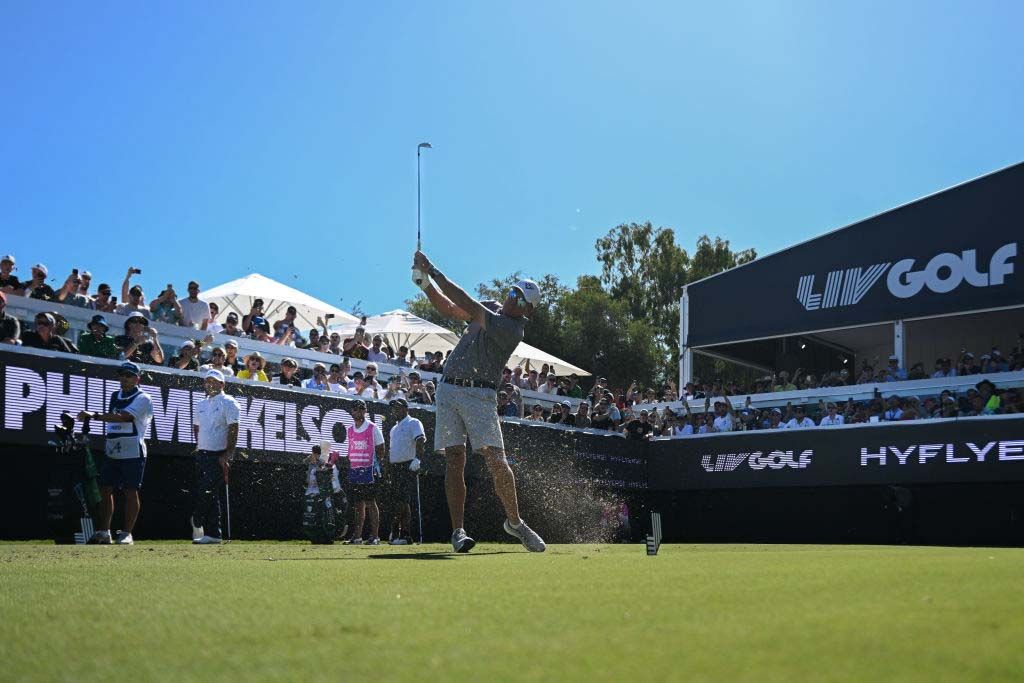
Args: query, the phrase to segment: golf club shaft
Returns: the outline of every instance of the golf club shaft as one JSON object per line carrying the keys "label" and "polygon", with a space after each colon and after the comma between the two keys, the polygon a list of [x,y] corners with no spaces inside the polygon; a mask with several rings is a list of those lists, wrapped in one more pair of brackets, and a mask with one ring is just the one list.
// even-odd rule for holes
{"label": "golf club shaft", "polygon": [[230,502],[230,488],[229,483],[225,480],[226,502],[226,532],[227,540],[231,540],[231,525]]}
{"label": "golf club shaft", "polygon": [[423,521],[421,500],[420,491],[420,477],[418,472],[416,476],[417,500],[420,544],[423,545]]}

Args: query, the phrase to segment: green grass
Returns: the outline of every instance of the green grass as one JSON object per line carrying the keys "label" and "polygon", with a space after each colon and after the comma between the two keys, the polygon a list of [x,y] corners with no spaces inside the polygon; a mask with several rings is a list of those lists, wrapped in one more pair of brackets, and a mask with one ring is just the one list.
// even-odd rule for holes
{"label": "green grass", "polygon": [[1022,680],[1024,670],[1024,549],[819,546],[663,546],[659,557],[647,558],[641,546],[553,546],[543,555],[530,555],[516,546],[480,544],[471,555],[450,555],[445,546],[357,547],[238,542],[218,547],[139,542],[135,547],[83,547],[30,544],[0,544],[0,680],[197,679],[392,680],[439,682],[453,680],[709,680],[732,681],[875,680],[964,681]]}

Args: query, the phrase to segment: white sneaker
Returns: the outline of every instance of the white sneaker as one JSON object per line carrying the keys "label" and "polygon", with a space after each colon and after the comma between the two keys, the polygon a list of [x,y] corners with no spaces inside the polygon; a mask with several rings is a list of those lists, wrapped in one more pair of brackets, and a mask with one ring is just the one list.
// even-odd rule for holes
{"label": "white sneaker", "polygon": [[404,538],[400,537],[398,538],[394,538],[388,542],[391,545],[397,546],[400,545],[409,545],[409,541]]}
{"label": "white sneaker", "polygon": [[203,535],[202,537],[192,540],[193,544],[222,544],[222,539],[218,537],[214,537],[206,535]]}
{"label": "white sneaker", "polygon": [[506,518],[504,525],[504,530],[509,534],[517,538],[528,551],[533,552],[544,552],[546,549],[546,545],[539,535],[530,528],[525,522],[521,520],[518,528],[512,526]]}
{"label": "white sneaker", "polygon": [[105,531],[98,531],[94,533],[87,542],[87,544],[111,544],[112,542],[109,530]]}
{"label": "white sneaker", "polygon": [[114,542],[119,545],[133,545],[134,541],[131,533],[119,531]]}
{"label": "white sneaker", "polygon": [[346,543],[349,545],[362,545],[364,540],[360,537],[351,537]]}
{"label": "white sneaker", "polygon": [[374,536],[375,537],[371,537],[364,543],[367,545],[377,546],[381,544],[379,538]]}
{"label": "white sneaker", "polygon": [[190,523],[192,527],[192,539],[193,541],[197,540],[201,538],[205,535],[203,526],[198,526],[194,524],[194,516],[190,516]]}
{"label": "white sneaker", "polygon": [[459,553],[468,553],[475,545],[475,540],[468,536],[463,528],[459,528],[454,531],[452,535],[451,540],[454,552]]}

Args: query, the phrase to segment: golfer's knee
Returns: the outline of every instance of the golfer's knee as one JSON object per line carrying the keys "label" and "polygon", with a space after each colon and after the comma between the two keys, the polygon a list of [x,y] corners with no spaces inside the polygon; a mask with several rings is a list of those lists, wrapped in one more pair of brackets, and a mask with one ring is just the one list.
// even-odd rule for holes
{"label": "golfer's knee", "polygon": [[503,469],[508,467],[508,461],[504,449],[497,447],[483,447],[480,452],[484,457],[485,461],[490,469],[498,468]]}

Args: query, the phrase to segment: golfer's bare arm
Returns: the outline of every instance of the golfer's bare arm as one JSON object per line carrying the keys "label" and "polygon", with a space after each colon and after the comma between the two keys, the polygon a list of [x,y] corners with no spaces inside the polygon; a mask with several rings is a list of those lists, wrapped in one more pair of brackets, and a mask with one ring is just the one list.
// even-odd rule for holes
{"label": "golfer's bare arm", "polygon": [[482,327],[486,327],[487,309],[459,286],[445,277],[443,273],[434,268],[431,277],[435,284],[427,287],[426,294],[437,310],[448,318],[470,322],[475,322]]}

